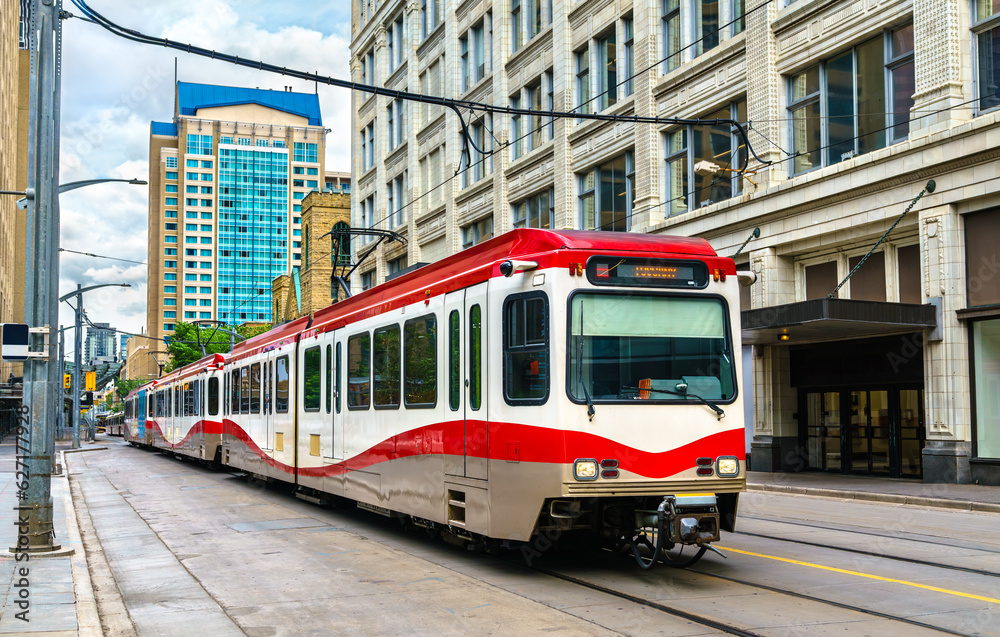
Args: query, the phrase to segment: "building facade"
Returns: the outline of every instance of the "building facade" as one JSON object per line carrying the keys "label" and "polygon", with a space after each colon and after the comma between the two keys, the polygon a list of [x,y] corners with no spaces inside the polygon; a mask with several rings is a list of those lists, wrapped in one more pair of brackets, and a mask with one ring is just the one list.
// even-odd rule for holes
{"label": "building facade", "polygon": [[[0,40],[0,190],[25,190],[27,183],[28,86],[30,60],[27,37],[30,17],[29,4],[23,0],[19,3],[7,2],[0,11],[0,28],[5,37]],[[5,229],[0,235],[0,322],[24,322],[25,243],[26,223],[25,213],[16,208],[16,195],[0,195],[0,227]],[[11,373],[20,377],[22,365],[0,362],[0,377],[5,381]]]}
{"label": "building facade", "polygon": [[157,339],[172,334],[177,321],[217,320],[231,325],[272,320],[271,280],[301,265],[301,202],[305,195],[324,186],[325,134],[317,95],[290,92],[206,85],[177,82],[174,120],[151,123],[147,335]]}
{"label": "building facade", "polygon": [[[737,265],[758,277],[744,296],[744,354],[752,359],[753,416],[747,430],[752,469],[775,471],[811,470],[910,477],[927,481],[1000,483],[1000,197],[1000,4],[988,0],[777,0],[755,4],[739,0],[425,0],[415,1],[354,2],[351,75],[357,82],[491,104],[549,110],[712,120],[704,124],[639,124],[531,116],[465,115],[474,147],[466,159],[459,118],[450,109],[354,92],[353,225],[393,229],[407,238],[406,248],[380,249],[376,262],[358,272],[354,288],[368,287],[405,264],[435,260],[514,227],[554,227],[704,236],[721,255],[736,255]],[[931,179],[937,187],[900,215]],[[866,256],[891,226],[892,233]]]}
{"label": "building facade", "polygon": [[117,331],[107,323],[95,323],[87,329],[86,336],[84,342],[84,353],[82,359],[85,364],[94,364],[112,362],[117,361],[116,340]]}

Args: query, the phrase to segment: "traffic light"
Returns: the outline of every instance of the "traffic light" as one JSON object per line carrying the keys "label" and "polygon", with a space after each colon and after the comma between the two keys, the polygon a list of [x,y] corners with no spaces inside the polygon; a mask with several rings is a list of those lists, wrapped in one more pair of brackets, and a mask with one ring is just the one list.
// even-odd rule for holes
{"label": "traffic light", "polygon": [[72,375],[70,374],[64,374],[64,389],[71,389]]}
{"label": "traffic light", "polygon": [[96,391],[96,371],[90,371],[85,373],[85,391]]}

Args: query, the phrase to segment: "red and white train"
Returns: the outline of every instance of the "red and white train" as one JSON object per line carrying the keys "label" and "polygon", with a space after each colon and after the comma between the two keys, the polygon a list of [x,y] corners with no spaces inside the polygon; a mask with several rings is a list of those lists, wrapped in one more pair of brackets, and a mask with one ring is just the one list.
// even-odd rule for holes
{"label": "red and white train", "polygon": [[232,353],[207,357],[135,390],[126,401],[126,439],[293,484],[306,496],[336,495],[370,509],[476,545],[517,544],[583,535],[632,547],[638,561],[647,567],[659,559],[677,565],[693,563],[724,530],[733,530],[739,493],[745,489],[743,409],[740,395],[739,284],[733,260],[717,256],[705,240],[627,233],[517,229],[238,344]]}

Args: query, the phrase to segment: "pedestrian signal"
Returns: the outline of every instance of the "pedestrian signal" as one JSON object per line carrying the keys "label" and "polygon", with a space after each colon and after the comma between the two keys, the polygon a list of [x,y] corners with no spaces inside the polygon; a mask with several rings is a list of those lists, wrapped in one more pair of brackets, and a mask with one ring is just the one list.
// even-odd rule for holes
{"label": "pedestrian signal", "polygon": [[0,324],[0,358],[6,362],[22,362],[27,360],[29,351],[29,329],[26,324],[12,323]]}

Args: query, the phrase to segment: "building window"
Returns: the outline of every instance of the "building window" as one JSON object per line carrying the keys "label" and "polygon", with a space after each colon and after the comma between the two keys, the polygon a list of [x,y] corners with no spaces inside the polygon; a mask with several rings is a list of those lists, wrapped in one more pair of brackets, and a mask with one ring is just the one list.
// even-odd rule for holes
{"label": "building window", "polygon": [[661,24],[661,32],[663,67],[662,72],[666,74],[679,67],[681,62],[681,17],[680,0],[661,0],[662,13]]}
{"label": "building window", "polygon": [[[535,114],[530,117],[531,127],[530,134],[526,137],[529,146],[527,152],[540,147],[542,143],[545,127],[543,123],[543,116],[539,114]],[[526,87],[525,91],[529,108],[535,111],[541,111],[543,108],[543,91],[541,79],[533,84]]]}
{"label": "building window", "polygon": [[634,26],[632,17],[631,16],[622,20],[624,41],[623,59],[624,67],[623,96],[626,97],[634,94],[634,83],[633,76],[635,72],[634,67]]}
{"label": "building window", "polygon": [[[376,82],[375,72],[376,74],[374,48],[371,48],[361,56],[361,83],[365,85],[374,86]],[[361,102],[365,101],[373,95],[365,91],[361,93]]]}
{"label": "building window", "polygon": [[[427,68],[421,76],[420,81],[421,86],[427,95],[436,96],[443,96],[443,74],[444,62],[443,57],[434,60]],[[433,121],[443,112],[441,106],[436,104],[424,103],[422,111],[423,113],[423,120],[422,124],[425,126]]]}
{"label": "building window", "polygon": [[386,188],[387,196],[387,210],[389,217],[390,227],[395,228],[401,226],[405,221],[405,173],[389,181]]}
{"label": "building window", "polygon": [[511,29],[512,53],[520,49],[523,43],[521,4],[521,0],[511,0]]}
{"label": "building window", "polygon": [[730,35],[733,37],[742,32],[745,28],[745,0],[729,0],[730,4],[730,19],[732,23],[730,26]]}
{"label": "building window", "polygon": [[466,249],[483,241],[485,241],[493,237],[493,218],[490,216],[463,227],[462,228],[462,249]]}
{"label": "building window", "polygon": [[164,293],[167,294],[176,294],[177,287],[175,285],[171,285],[169,286],[164,286]]}
{"label": "building window", "polygon": [[492,114],[486,114],[470,125],[470,133],[474,146],[469,147],[471,162],[463,154],[462,161],[462,187],[464,188],[478,182],[488,174],[492,174],[493,137],[491,132],[492,128]]}
{"label": "building window", "polygon": [[370,289],[375,286],[375,271],[373,270],[361,274],[361,287],[363,291]]}
{"label": "building window", "polygon": [[386,262],[387,271],[387,275],[390,276],[399,272],[406,268],[406,255],[390,260]]}
{"label": "building window", "polygon": [[791,167],[792,175],[840,162],[905,139],[909,129],[909,111],[913,104],[914,78],[913,51],[913,28],[911,24],[884,33],[841,54],[791,77],[788,83],[790,136],[794,157]]}
{"label": "building window", "polygon": [[981,112],[1000,106],[1000,68],[1000,4],[994,0],[978,0],[973,3],[975,10],[973,29],[977,88],[980,101],[978,109]]}
{"label": "building window", "polygon": [[460,39],[461,66],[462,80],[462,91],[466,92],[486,76],[487,60],[486,55],[488,48],[486,40],[489,14],[483,20],[469,29]]}
{"label": "building window", "polygon": [[720,13],[719,0],[695,0],[696,20],[695,38],[697,42],[695,56],[700,55],[718,46],[720,38],[719,32],[720,22]]}
{"label": "building window", "polygon": [[590,55],[589,48],[584,48],[583,50],[576,52],[576,82],[577,104],[577,111],[588,115],[591,111],[590,76],[589,77],[590,61]]}
{"label": "building window", "polygon": [[421,33],[422,39],[426,39],[437,27],[441,23],[443,10],[444,0],[421,0]]}
{"label": "building window", "polygon": [[211,135],[207,135],[187,134],[187,154],[192,155],[212,155],[213,151],[213,139]]}
{"label": "building window", "polygon": [[400,66],[405,58],[404,17],[400,13],[386,29],[386,35],[389,69],[390,74],[399,66]]}
{"label": "building window", "polygon": [[597,39],[597,54],[599,63],[598,84],[599,110],[603,110],[617,103],[617,59],[616,36],[613,28],[603,36]]}
{"label": "building window", "polygon": [[293,142],[293,161],[297,162],[316,163],[318,162],[318,145],[314,143],[309,143]]}
{"label": "building window", "polygon": [[973,393],[974,397],[974,456],[978,458],[1000,459],[1000,317],[988,320],[973,321],[970,326],[971,336],[970,340]]}
{"label": "building window", "polygon": [[178,191],[178,187],[176,184],[170,185],[169,184],[165,186],[165,192],[170,193],[177,193]]}
{"label": "building window", "polygon": [[164,275],[164,280],[169,281],[176,281],[177,277],[176,273],[169,273]]}
{"label": "building window", "polygon": [[[362,129],[361,134],[362,156],[362,170],[366,171],[374,167],[375,159],[375,149],[374,138],[375,122],[373,121]],[[301,193],[296,193],[296,199],[302,199]]]}
{"label": "building window", "polygon": [[634,178],[633,155],[630,151],[578,176],[579,182],[579,195],[580,227],[585,230],[628,231],[633,207]]}
{"label": "building window", "polygon": [[[165,157],[165,168],[172,168],[176,169],[178,166],[178,158],[175,156]],[[176,173],[174,173],[173,179],[176,179]],[[168,179],[172,177],[168,177]]]}
{"label": "building window", "polygon": [[176,268],[178,263],[174,260],[166,260],[168,261],[164,261],[164,267],[167,268]]}
{"label": "building window", "polygon": [[997,247],[1000,243],[1000,210],[992,210],[965,216],[967,283],[968,307],[977,307],[1000,305],[1000,274],[997,270]]}
{"label": "building window", "polygon": [[427,194],[427,210],[435,209],[444,203],[444,190],[441,186],[443,168],[442,164],[445,148],[441,147],[430,151],[421,161],[421,180],[422,192]]}
{"label": "building window", "polygon": [[[742,165],[745,149],[742,143],[742,138],[729,123],[714,125],[687,126],[668,132],[665,137],[665,193],[667,216],[671,216],[730,198],[742,191],[741,176],[733,171]],[[729,119],[741,122],[746,121],[746,100],[741,100],[708,115],[703,119]]]}
{"label": "building window", "polygon": [[[522,142],[522,116],[516,113],[511,115],[511,133],[512,159],[517,160],[522,154],[523,145]],[[510,101],[511,109],[518,109],[521,107],[520,96],[513,96]]]}
{"label": "building window", "polygon": [[395,99],[387,107],[386,111],[387,117],[387,134],[388,146],[390,151],[396,148],[404,143],[406,134],[405,114],[406,112],[406,101],[401,99]]}
{"label": "building window", "polygon": [[[544,77],[546,93],[546,107],[550,112],[554,111],[554,74],[552,69],[550,69],[544,73]],[[554,117],[548,117],[547,135],[547,139],[551,141],[554,137]]]}
{"label": "building window", "polygon": [[527,198],[517,203],[512,206],[512,227],[517,228],[534,228],[547,229],[552,227],[552,221],[554,217],[554,191],[552,188]]}

